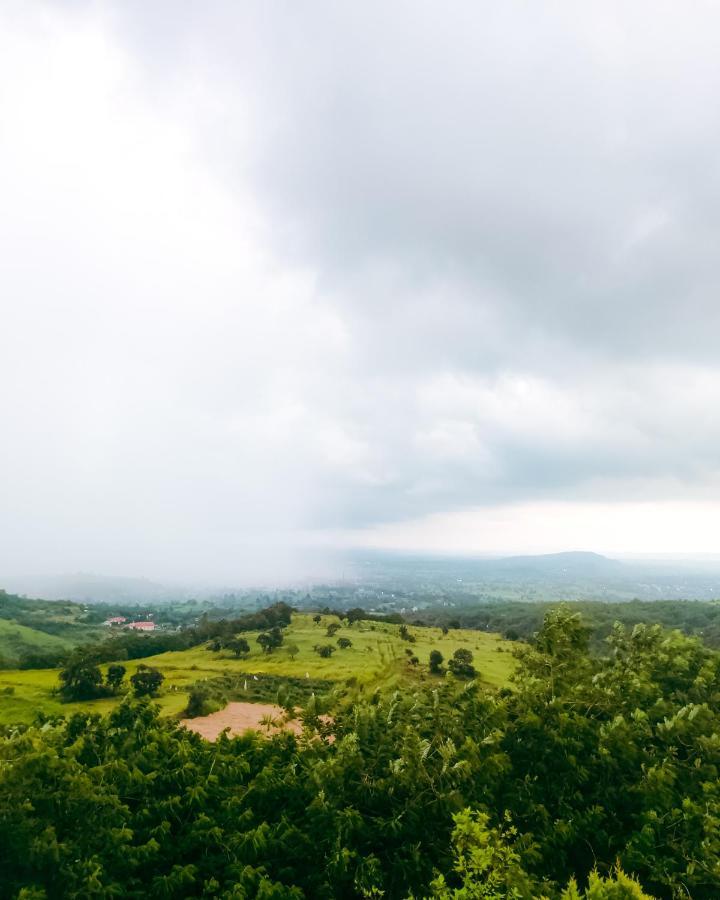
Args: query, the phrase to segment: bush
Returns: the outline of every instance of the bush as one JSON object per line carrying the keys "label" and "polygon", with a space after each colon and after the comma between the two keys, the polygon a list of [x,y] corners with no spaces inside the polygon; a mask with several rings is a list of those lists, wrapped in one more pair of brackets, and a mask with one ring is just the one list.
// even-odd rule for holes
{"label": "bush", "polygon": [[473,655],[471,651],[467,649],[461,648],[455,651],[453,656],[448,663],[448,667],[451,673],[457,677],[462,678],[472,678],[476,676],[476,670],[472,664],[473,660]]}
{"label": "bush", "polygon": [[187,705],[184,711],[185,718],[191,718],[208,715],[211,710],[211,701],[210,692],[207,687],[202,686],[198,686],[191,689],[188,699]]}
{"label": "bush", "polygon": [[444,672],[442,665],[444,659],[442,653],[438,650],[431,650],[429,657],[429,668],[431,673],[440,675]]}

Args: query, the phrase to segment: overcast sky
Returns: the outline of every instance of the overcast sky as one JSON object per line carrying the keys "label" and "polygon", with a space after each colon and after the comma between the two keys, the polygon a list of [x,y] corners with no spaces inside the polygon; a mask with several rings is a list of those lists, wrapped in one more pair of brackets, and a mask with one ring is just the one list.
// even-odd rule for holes
{"label": "overcast sky", "polygon": [[338,2],[0,2],[0,573],[91,571],[168,578],[243,580],[307,573],[307,547],[367,546],[464,553],[539,552],[581,548],[611,553],[720,553],[720,12],[718,3]]}

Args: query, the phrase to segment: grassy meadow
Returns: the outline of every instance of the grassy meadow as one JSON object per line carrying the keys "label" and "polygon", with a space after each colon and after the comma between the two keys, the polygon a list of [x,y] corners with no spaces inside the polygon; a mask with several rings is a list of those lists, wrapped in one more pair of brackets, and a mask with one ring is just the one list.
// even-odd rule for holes
{"label": "grassy meadow", "polygon": [[[439,628],[410,627],[410,632],[416,639],[414,644],[400,639],[398,625],[365,621],[343,626],[331,639],[325,635],[328,624],[340,621],[334,616],[323,616],[321,624],[314,623],[311,615],[296,614],[285,632],[284,645],[270,654],[265,654],[256,641],[258,632],[244,633],[252,650],[246,658],[237,659],[227,651],[211,652],[203,644],[184,651],[169,652],[144,659],[124,662],[129,678],[140,664],[157,667],[166,677],[158,701],[165,715],[178,716],[187,704],[187,688],[199,680],[235,673],[254,673],[260,680],[263,674],[326,679],[342,685],[351,684],[360,688],[389,687],[422,679],[433,679],[426,669],[431,649],[439,649],[446,661],[460,647],[471,650],[481,681],[493,688],[507,683],[516,663],[511,653],[513,644],[493,634],[468,630],[453,630],[444,636]],[[77,711],[107,712],[119,702],[120,697],[64,704],[54,692],[58,682],[58,669],[0,671],[0,724],[32,721],[37,713],[69,715]],[[335,644],[338,637],[350,637],[353,646],[344,650],[339,649],[328,659],[321,658],[312,648],[317,644]],[[408,666],[407,648],[421,661],[418,667]],[[298,648],[293,659],[287,649],[293,645]]]}

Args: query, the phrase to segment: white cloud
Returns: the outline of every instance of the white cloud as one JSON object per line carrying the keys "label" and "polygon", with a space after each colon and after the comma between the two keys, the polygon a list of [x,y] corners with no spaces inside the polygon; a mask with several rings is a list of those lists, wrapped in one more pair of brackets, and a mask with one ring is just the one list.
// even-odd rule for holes
{"label": "white cloud", "polygon": [[717,531],[720,526],[720,501],[689,501],[616,502],[543,502],[493,506],[432,515],[416,520],[345,533],[340,537],[348,547],[393,548],[414,552],[478,555],[505,555],[517,553],[519,548],[525,553],[548,553],[588,549],[614,556],[717,554]]}

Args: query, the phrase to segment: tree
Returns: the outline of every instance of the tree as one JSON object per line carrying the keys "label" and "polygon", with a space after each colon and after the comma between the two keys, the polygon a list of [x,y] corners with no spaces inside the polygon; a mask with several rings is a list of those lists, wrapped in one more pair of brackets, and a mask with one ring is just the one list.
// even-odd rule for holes
{"label": "tree", "polygon": [[337,638],[337,644],[340,649],[347,649],[352,646],[352,642],[349,638],[343,637]]}
{"label": "tree", "polygon": [[286,645],[287,652],[293,661],[295,657],[299,652],[299,647],[295,644],[290,643]]}
{"label": "tree", "polygon": [[583,681],[590,671],[592,665],[587,652],[589,643],[589,629],[583,624],[580,614],[573,612],[566,604],[546,612],[542,627],[536,636],[532,648],[523,654],[523,669],[530,677],[541,680],[546,686],[548,698],[563,694],[566,690]]}
{"label": "tree", "polygon": [[444,657],[440,651],[435,649],[430,652],[429,659],[429,668],[431,673],[436,674],[442,674],[443,670],[442,665]]}
{"label": "tree", "polygon": [[330,638],[334,636],[337,631],[341,629],[341,625],[337,623],[330,623],[327,627],[326,636]]}
{"label": "tree", "polygon": [[207,706],[209,699],[209,692],[205,687],[196,686],[190,691],[186,708],[184,712],[185,717],[192,718],[205,715],[207,711]]}
{"label": "tree", "polygon": [[282,645],[284,639],[281,628],[278,625],[268,631],[260,634],[256,640],[261,646],[264,652],[269,654],[275,649]]}
{"label": "tree", "polygon": [[164,680],[163,674],[157,669],[140,663],[135,674],[130,679],[136,697],[147,696],[155,696],[161,685]]}
{"label": "tree", "polygon": [[447,625],[442,625],[441,631],[442,631],[443,636],[445,636],[449,633],[449,629]]}
{"label": "tree", "polygon": [[[455,859],[453,869],[456,877],[461,883],[460,888],[450,888],[442,874],[432,882],[432,896],[438,900],[507,900],[511,898],[546,897],[545,893],[524,868],[516,829],[512,825],[503,829],[490,827],[490,818],[487,814],[466,809],[454,815],[455,827],[452,834],[452,843]],[[654,900],[644,892],[638,881],[627,875],[618,865],[606,879],[595,871],[591,871],[587,890],[580,892],[573,877],[559,900]]]}
{"label": "tree", "polygon": [[323,658],[329,658],[334,653],[336,648],[332,645],[326,644],[328,645],[315,645],[314,650]]}
{"label": "tree", "polygon": [[476,670],[472,664],[473,660],[473,653],[468,649],[460,648],[455,651],[453,656],[448,663],[448,667],[451,673],[457,677],[466,678],[472,678],[476,676]]}
{"label": "tree", "polygon": [[108,666],[106,677],[106,683],[115,693],[119,689],[126,673],[126,667],[116,663]]}
{"label": "tree", "polygon": [[359,607],[355,607],[348,610],[345,615],[349,625],[352,626],[356,622],[361,620],[366,617],[366,613],[364,609]]}
{"label": "tree", "polygon": [[315,614],[313,617],[313,621],[316,625],[320,624],[322,620],[322,616],[319,614]]}
{"label": "tree", "polygon": [[536,886],[523,867],[521,856],[515,847],[517,832],[514,827],[503,829],[490,827],[490,815],[465,809],[453,816],[455,827],[452,833],[452,843],[455,859],[453,869],[461,883],[461,888],[450,888],[441,874],[432,884],[432,896],[441,900],[504,900],[508,898],[527,898],[541,896]]}
{"label": "tree", "polygon": [[71,656],[66,665],[59,675],[61,696],[69,700],[84,700],[93,699],[103,695],[103,677],[99,668],[93,660],[79,653],[75,653]]}
{"label": "tree", "polygon": [[245,657],[250,651],[250,646],[248,642],[245,638],[235,638],[225,643],[225,648],[233,652],[236,658]]}

